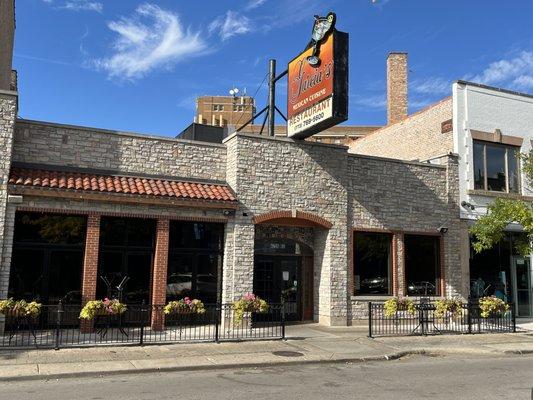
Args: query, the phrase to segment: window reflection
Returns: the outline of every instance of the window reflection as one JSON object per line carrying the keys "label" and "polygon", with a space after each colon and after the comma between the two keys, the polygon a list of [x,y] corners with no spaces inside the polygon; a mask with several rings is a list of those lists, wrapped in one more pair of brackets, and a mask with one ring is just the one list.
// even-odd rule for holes
{"label": "window reflection", "polygon": [[197,298],[206,303],[216,303],[219,297],[219,277],[222,266],[222,255],[224,231],[224,224],[180,221],[171,221],[170,226],[169,251],[169,259],[167,271],[167,301],[178,300],[187,297]]}
{"label": "window reflection", "polygon": [[391,243],[392,237],[390,234],[376,233],[367,233],[357,232],[354,237],[354,260],[355,294],[391,294],[390,282],[391,260]]}
{"label": "window reflection", "polygon": [[408,295],[418,296],[429,295],[438,295],[438,288],[440,269],[440,237],[436,236],[418,235],[404,235],[405,257],[405,276]]}

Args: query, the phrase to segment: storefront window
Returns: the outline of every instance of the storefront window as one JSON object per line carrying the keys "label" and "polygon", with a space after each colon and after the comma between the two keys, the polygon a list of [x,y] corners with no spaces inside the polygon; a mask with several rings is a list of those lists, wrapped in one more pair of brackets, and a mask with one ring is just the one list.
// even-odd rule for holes
{"label": "storefront window", "polygon": [[367,295],[387,295],[392,293],[391,286],[391,266],[392,262],[391,251],[392,235],[381,233],[369,233],[357,232],[354,236],[354,285],[356,294]]}
{"label": "storefront window", "polygon": [[437,236],[421,235],[404,235],[405,257],[405,275],[407,290],[407,294],[411,296],[431,296],[439,294],[440,256],[440,242],[441,238]]}
{"label": "storefront window", "polygon": [[37,213],[20,212],[16,214],[9,289],[8,296],[17,299],[36,300],[46,304],[57,304],[60,300],[65,304],[79,304],[81,300],[81,285],[83,264],[84,242],[86,231],[86,218],[82,216],[72,216]]}
{"label": "storefront window", "polygon": [[[122,301],[135,304],[144,301],[149,304],[151,291],[150,284],[153,256],[153,250],[155,242],[155,231],[156,221],[149,219],[127,218],[103,217],[101,221],[101,227],[99,265],[97,287],[97,297],[101,298],[108,297],[121,297]],[[127,277],[126,282],[119,291],[116,287]]]}
{"label": "storefront window", "polygon": [[200,299],[205,303],[216,303],[220,297],[219,290],[219,277],[221,276],[224,229],[224,224],[178,221],[170,221],[169,258],[167,272],[167,301],[182,299],[187,296]]}

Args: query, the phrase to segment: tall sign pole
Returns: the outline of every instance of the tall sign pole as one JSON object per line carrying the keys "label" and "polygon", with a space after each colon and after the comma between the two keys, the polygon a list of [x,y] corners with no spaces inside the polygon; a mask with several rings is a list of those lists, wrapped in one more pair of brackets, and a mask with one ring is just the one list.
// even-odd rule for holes
{"label": "tall sign pole", "polygon": [[[268,120],[267,130],[269,136],[275,137],[275,115],[276,111],[287,124],[287,134],[289,138],[302,140],[315,134],[338,124],[348,119],[348,46],[349,38],[348,33],[335,30],[336,17],[335,13],[331,12],[323,17],[316,15],[312,31],[311,40],[303,51],[291,61],[285,71],[276,76],[276,59],[269,59],[268,88],[268,104],[235,132],[239,132],[261,115],[265,114],[260,133],[261,135]],[[287,74],[287,117],[276,107],[275,98],[275,83]]]}
{"label": "tall sign pole", "polygon": [[268,135],[274,138],[275,120],[275,94],[276,72],[276,59],[270,59],[269,64],[269,84],[268,107]]}

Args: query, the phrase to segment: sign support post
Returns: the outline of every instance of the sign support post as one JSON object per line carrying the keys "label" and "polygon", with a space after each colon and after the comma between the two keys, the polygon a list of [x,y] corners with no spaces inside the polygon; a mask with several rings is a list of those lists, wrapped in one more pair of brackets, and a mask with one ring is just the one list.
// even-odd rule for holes
{"label": "sign support post", "polygon": [[269,84],[268,107],[268,135],[274,138],[275,120],[275,87],[276,79],[275,81],[276,75],[276,59],[269,59]]}

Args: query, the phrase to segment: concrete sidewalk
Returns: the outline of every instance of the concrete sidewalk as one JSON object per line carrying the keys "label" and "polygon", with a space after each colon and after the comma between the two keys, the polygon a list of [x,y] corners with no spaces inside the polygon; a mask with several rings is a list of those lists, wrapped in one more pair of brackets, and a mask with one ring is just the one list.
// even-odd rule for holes
{"label": "concrete sidewalk", "polygon": [[231,343],[170,344],[166,345],[78,348],[55,350],[0,350],[0,381],[38,379],[56,379],[60,378],[146,372],[229,368],[259,367],[300,363],[361,362],[375,360],[389,360],[412,354],[438,354],[507,355],[533,353],[533,336],[526,333],[470,335],[449,335],[422,337],[368,338],[365,327],[324,327],[314,324],[288,326],[287,331],[287,340]]}

